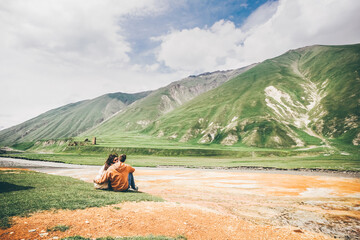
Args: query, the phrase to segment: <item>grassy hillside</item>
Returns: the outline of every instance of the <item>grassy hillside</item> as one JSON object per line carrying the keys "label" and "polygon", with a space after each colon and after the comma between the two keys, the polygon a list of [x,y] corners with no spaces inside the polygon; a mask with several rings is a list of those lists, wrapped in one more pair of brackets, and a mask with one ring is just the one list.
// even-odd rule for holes
{"label": "grassy hillside", "polygon": [[0,146],[9,145],[20,142],[30,142],[41,139],[55,139],[76,136],[85,131],[95,126],[113,115],[135,101],[148,95],[151,92],[144,92],[135,94],[115,93],[107,94],[91,100],[87,100],[71,104],[55,109],[49,111],[23,123],[13,127],[4,130],[0,132]]}
{"label": "grassy hillside", "polygon": [[319,47],[310,52],[302,53],[306,55],[301,60],[301,66],[307,77],[311,78],[318,85],[325,83],[324,90],[326,94],[321,103],[325,112],[320,120],[314,122],[311,126],[319,133],[331,138],[341,138],[345,143],[352,144],[356,142],[360,143],[359,129],[360,121],[360,77],[359,73],[360,69],[360,44],[356,45],[325,47]]}
{"label": "grassy hillside", "polygon": [[[46,139],[77,135],[76,140],[83,140],[87,137],[97,136],[98,140],[98,147],[111,148],[125,147],[135,154],[151,154],[165,148],[168,155],[188,155],[184,151],[199,149],[207,156],[210,150],[249,151],[254,152],[272,150],[279,148],[295,148],[301,151],[314,151],[337,154],[342,156],[348,153],[358,155],[360,140],[360,98],[360,78],[358,72],[360,68],[360,44],[344,46],[313,46],[289,51],[280,56],[246,68],[228,71],[221,71],[192,76],[155,91],[137,101],[141,97],[128,95],[123,99],[108,95],[102,96],[108,100],[100,101],[102,97],[92,100],[98,103],[81,102],[50,111],[18,126],[11,132],[7,130],[0,132],[0,142],[31,141],[42,138]],[[48,143],[42,142],[32,148],[39,151]],[[46,119],[51,119],[56,125],[48,124]],[[119,107],[112,112],[112,103]],[[117,111],[110,119],[103,120]],[[92,117],[100,114],[104,114],[98,118]],[[52,152],[61,151],[63,145],[60,150],[56,148]],[[31,124],[32,128],[24,128]]]}
{"label": "grassy hillside", "polygon": [[211,73],[206,73],[196,76],[190,76],[182,80],[172,83],[165,87],[159,89],[155,91],[148,96],[138,101],[122,112],[102,124],[97,128],[82,134],[84,136],[118,136],[120,131],[127,131],[142,130],[159,117],[170,112],[199,95],[219,86],[230,79],[251,68],[256,65],[251,65],[251,66],[239,69],[226,71],[219,71]]}
{"label": "grassy hillside", "polygon": [[341,142],[354,145],[358,145],[360,132],[359,126],[360,80],[358,72],[360,68],[360,44],[348,46],[313,46],[290,51],[276,58],[267,60],[217,88],[201,95],[177,109],[159,118],[145,129],[143,133],[149,133],[153,135],[182,142],[209,144],[214,143],[239,146],[244,145],[262,147],[301,147],[309,145],[330,145],[329,138],[337,138]]}

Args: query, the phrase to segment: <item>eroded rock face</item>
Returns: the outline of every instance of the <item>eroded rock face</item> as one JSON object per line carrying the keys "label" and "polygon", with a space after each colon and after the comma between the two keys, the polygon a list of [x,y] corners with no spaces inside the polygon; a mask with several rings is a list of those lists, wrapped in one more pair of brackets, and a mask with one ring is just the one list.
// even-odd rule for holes
{"label": "eroded rock face", "polygon": [[210,143],[214,141],[216,136],[218,133],[219,129],[221,129],[221,127],[219,123],[215,123],[211,122],[207,128],[203,131],[200,133],[204,136],[197,142],[202,143]]}
{"label": "eroded rock face", "polygon": [[41,144],[44,146],[48,146],[53,145],[57,142],[54,140],[48,140],[46,141],[45,141]]}
{"label": "eroded rock face", "polygon": [[346,117],[344,122],[345,128],[350,130],[353,129],[358,128],[359,126],[359,120],[358,116],[354,115],[349,115],[351,116]]}
{"label": "eroded rock face", "polygon": [[200,133],[200,129],[190,129],[181,137],[180,142],[186,142],[196,137]]}
{"label": "eroded rock face", "polygon": [[[265,87],[264,91],[266,106],[272,111],[273,116],[268,119],[257,119],[257,123],[274,121],[278,123],[278,127],[271,128],[251,127],[246,127],[255,122],[243,122],[247,119],[241,119],[242,124],[238,122],[241,116],[235,116],[227,123],[211,123],[206,126],[202,126],[199,131],[195,131],[195,128],[188,129],[185,135],[183,135],[180,141],[184,142],[196,137],[201,137],[198,143],[212,143],[220,135],[222,145],[232,145],[240,141],[249,146],[264,146],[279,147],[283,146],[302,147],[307,145],[294,130],[289,126],[291,125],[304,131],[311,136],[318,138],[326,142],[325,138],[322,136],[323,124],[324,124],[322,119],[327,113],[322,106],[321,101],[327,94],[325,90],[329,82],[328,80],[318,84],[314,83],[299,70],[297,60],[292,65],[292,70],[303,80],[300,85],[303,89],[304,95],[298,99],[292,94],[290,94],[272,85]],[[200,94],[202,90],[199,85],[186,88],[177,84],[170,89],[170,97],[164,97],[164,105],[167,105],[169,110],[173,108],[170,102],[170,98],[179,105],[184,100],[180,97],[191,96],[191,92]],[[346,119],[346,124],[350,127],[355,127],[357,118],[353,116]],[[207,87],[213,87],[217,86],[218,80],[227,78],[225,76],[217,76],[212,84],[208,84]],[[270,130],[271,134],[267,136],[264,135],[264,129]],[[266,139],[266,144],[264,141],[264,136]],[[278,134],[279,131],[284,134]]]}
{"label": "eroded rock face", "polygon": [[360,145],[360,131],[355,137],[352,142],[352,144],[356,146]]}
{"label": "eroded rock face", "polygon": [[239,137],[235,134],[233,134],[229,133],[231,134],[227,135],[228,136],[224,138],[221,142],[222,145],[230,145],[228,146],[236,144],[239,140]]}
{"label": "eroded rock face", "polygon": [[140,120],[136,122],[137,124],[143,126],[141,127],[146,127],[148,125],[153,121],[150,120]]}
{"label": "eroded rock face", "polygon": [[160,111],[164,114],[166,114],[166,113],[171,111],[175,109],[175,107],[176,107],[174,102],[168,97],[170,96],[164,95],[161,96],[161,101],[159,107]]}
{"label": "eroded rock face", "polygon": [[171,111],[189,101],[199,95],[215,88],[241,73],[255,66],[255,64],[248,67],[244,68],[226,71],[219,71],[211,73],[206,73],[196,76],[191,76],[180,81],[170,84],[166,93],[161,96],[161,100],[159,106],[160,111],[165,114]]}
{"label": "eroded rock face", "polygon": [[[292,124],[298,128],[303,129],[310,135],[316,137],[320,137],[311,127],[311,122],[316,122],[326,114],[320,101],[326,96],[325,86],[329,83],[326,81],[319,86],[303,75],[297,67],[297,61],[293,66],[293,71],[304,80],[301,85],[304,91],[304,96],[302,96],[302,101],[295,100],[287,93],[272,86],[266,87],[264,91],[266,98],[265,97],[266,104],[274,113],[279,121],[285,124]],[[288,135],[294,138],[298,138],[296,133],[292,132]],[[300,141],[296,141],[298,146],[302,146],[305,144]]]}

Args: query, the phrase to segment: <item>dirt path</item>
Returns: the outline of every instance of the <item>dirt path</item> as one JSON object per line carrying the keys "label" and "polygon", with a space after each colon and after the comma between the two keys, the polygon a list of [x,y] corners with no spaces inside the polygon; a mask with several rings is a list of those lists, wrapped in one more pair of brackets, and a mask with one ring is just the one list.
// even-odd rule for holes
{"label": "dirt path", "polygon": [[[320,176],[314,175],[308,176],[277,172],[231,171],[171,168],[167,169],[145,168],[136,168],[135,177],[140,190],[164,198],[168,202],[160,203],[147,202],[133,203],[124,203],[101,208],[92,208],[83,210],[71,211],[66,210],[62,211],[37,213],[28,218],[14,218],[16,223],[12,228],[0,231],[0,236],[6,236],[12,239],[41,239],[44,234],[43,239],[76,235],[81,235],[85,237],[151,235],[159,235],[172,236],[183,235],[190,239],[327,239],[333,237],[355,239],[359,239],[360,233],[360,179],[335,176]],[[90,182],[97,173],[98,167],[81,166],[74,169],[58,165],[59,166],[36,167],[37,170],[48,173],[74,177]],[[64,233],[42,233],[48,228],[59,224],[70,225],[70,229]],[[108,215],[109,221],[105,221]]]}

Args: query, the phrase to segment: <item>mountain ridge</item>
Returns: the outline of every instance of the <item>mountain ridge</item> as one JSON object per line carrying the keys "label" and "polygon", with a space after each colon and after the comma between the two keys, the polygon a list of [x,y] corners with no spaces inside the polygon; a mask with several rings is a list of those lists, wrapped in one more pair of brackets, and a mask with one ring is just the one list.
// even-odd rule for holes
{"label": "mountain ridge", "polygon": [[[277,57],[239,69],[203,73],[198,75],[192,75],[163,87],[134,98],[131,94],[116,95],[106,94],[108,99],[96,108],[97,113],[104,113],[99,117],[91,117],[85,114],[75,122],[71,120],[71,111],[78,112],[77,107],[87,105],[87,100],[63,106],[40,115],[44,117],[62,111],[63,122],[55,120],[53,124],[45,124],[47,119],[39,121],[35,118],[13,128],[0,131],[0,145],[9,144],[21,141],[32,141],[41,138],[58,138],[62,136],[77,136],[81,138],[92,136],[108,139],[119,138],[120,133],[132,132],[148,135],[163,140],[188,143],[198,145],[204,144],[208,145],[217,144],[228,146],[243,146],[273,148],[296,148],[321,146],[333,152],[332,141],[338,141],[344,144],[359,146],[360,142],[360,98],[360,79],[358,71],[360,67],[360,44],[336,46],[315,45],[290,50]],[[34,129],[27,133],[26,126],[34,123]],[[81,121],[93,123],[81,128]],[[52,135],[48,132],[58,132]],[[59,133],[58,129],[64,131]],[[68,126],[78,126],[73,128]]]}
{"label": "mountain ridge", "polygon": [[197,75],[196,76],[192,75],[186,78],[173,82],[166,86],[154,91],[146,97],[134,103],[122,112],[102,124],[96,129],[92,131],[86,132],[82,135],[112,134],[114,130],[118,131],[122,130],[126,131],[143,130],[157,118],[170,112],[194,98],[212,89],[217,87],[230,79],[257,65],[252,63],[252,65],[238,69],[223,71],[219,71]]}
{"label": "mountain ridge", "polygon": [[78,135],[84,131],[100,123],[133,102],[146,96],[151,93],[149,90],[148,92],[144,92],[132,94],[122,93],[123,92],[105,94],[96,98],[68,104],[48,111],[36,117],[15,126],[0,131],[0,145],[10,145],[19,142],[29,142],[44,139],[51,139],[73,137]]}
{"label": "mountain ridge", "polygon": [[[171,113],[161,118],[153,125],[148,128],[146,132],[178,141],[204,143],[217,143],[226,145],[243,144],[250,146],[271,147],[299,147],[313,144],[329,146],[327,138],[340,138],[349,144],[358,142],[359,134],[359,102],[358,98],[360,91],[357,69],[360,69],[360,44],[341,46],[313,46],[289,51],[282,55],[275,58],[266,60],[250,70],[227,82],[217,88],[202,95]],[[348,123],[345,127],[344,121]]]}

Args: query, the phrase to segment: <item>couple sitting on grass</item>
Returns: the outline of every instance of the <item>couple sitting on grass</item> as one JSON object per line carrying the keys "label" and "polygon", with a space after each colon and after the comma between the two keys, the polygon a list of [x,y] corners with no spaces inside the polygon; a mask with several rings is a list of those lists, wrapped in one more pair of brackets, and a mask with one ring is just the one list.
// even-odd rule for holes
{"label": "couple sitting on grass", "polygon": [[127,155],[123,154],[119,156],[115,153],[111,153],[108,157],[104,165],[100,170],[98,175],[94,178],[94,187],[97,189],[105,189],[117,191],[127,191],[131,189],[137,191],[138,187],[135,184],[133,173],[135,169],[129,165],[124,163]]}

